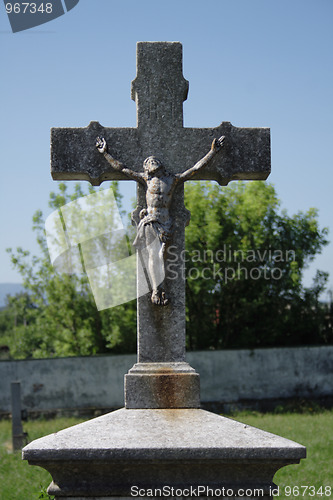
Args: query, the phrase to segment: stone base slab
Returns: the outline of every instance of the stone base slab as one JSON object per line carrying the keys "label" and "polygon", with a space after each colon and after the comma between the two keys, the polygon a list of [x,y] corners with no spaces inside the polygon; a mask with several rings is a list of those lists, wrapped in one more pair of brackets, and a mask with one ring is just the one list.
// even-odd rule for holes
{"label": "stone base slab", "polygon": [[[167,487],[180,489],[203,486],[214,489],[228,488],[234,491],[260,489],[263,493],[258,498],[269,498],[274,485],[273,478],[278,469],[286,465],[296,463],[306,456],[306,448],[294,442],[227,418],[199,409],[122,409],[34,441],[23,449],[23,457],[32,465],[41,466],[51,473],[53,480],[48,491],[58,499],[77,499],[136,498],[130,491],[133,486],[146,490]],[[247,496],[241,494],[241,498],[257,498],[252,494]]]}
{"label": "stone base slab", "polygon": [[125,407],[128,409],[146,409],[171,408],[200,408],[200,381],[199,374],[187,363],[183,362],[173,363],[136,363],[125,377]]}

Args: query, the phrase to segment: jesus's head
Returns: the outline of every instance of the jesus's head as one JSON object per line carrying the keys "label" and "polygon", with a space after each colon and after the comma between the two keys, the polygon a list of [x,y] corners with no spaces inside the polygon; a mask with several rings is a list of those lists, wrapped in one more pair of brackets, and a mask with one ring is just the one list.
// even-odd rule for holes
{"label": "jesus's head", "polygon": [[144,171],[149,175],[156,175],[156,174],[164,171],[164,167],[162,163],[158,158],[154,156],[149,156],[151,157],[146,158],[143,164]]}

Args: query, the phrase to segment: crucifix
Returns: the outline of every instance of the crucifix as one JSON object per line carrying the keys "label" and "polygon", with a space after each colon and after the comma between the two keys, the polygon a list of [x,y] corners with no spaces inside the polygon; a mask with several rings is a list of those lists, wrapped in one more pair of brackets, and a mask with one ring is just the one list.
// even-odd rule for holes
{"label": "crucifix", "polygon": [[96,147],[114,169],[123,173],[131,179],[143,185],[146,193],[146,207],[140,213],[140,221],[137,227],[137,235],[133,243],[139,251],[147,250],[148,255],[147,264],[143,264],[146,269],[148,267],[152,290],[151,301],[154,305],[168,305],[169,301],[163,288],[159,285],[164,281],[165,273],[166,246],[172,235],[173,229],[172,219],[170,215],[170,208],[173,194],[178,185],[188,180],[209,164],[212,159],[220,150],[224,141],[224,135],[218,139],[213,140],[210,151],[192,167],[184,172],[172,174],[166,171],[161,161],[154,156],[147,157],[143,164],[144,172],[142,173],[128,168],[115,159],[108,153],[105,139],[96,138]]}
{"label": "crucifix", "polygon": [[[138,361],[125,377],[125,408],[199,408],[199,376],[185,361],[185,285],[182,256],[185,244],[185,229],[190,215],[184,206],[183,183],[187,180],[216,180],[222,187],[233,180],[265,180],[270,172],[270,133],[268,128],[238,128],[225,121],[215,128],[183,128],[183,101],[187,99],[188,83],[182,75],[182,45],[177,42],[138,42],[137,47],[137,75],[132,84],[131,95],[137,106],[137,128],[109,128],[92,121],[87,128],[56,128],[51,130],[51,173],[54,180],[87,180],[93,185],[99,185],[106,180],[135,180],[137,184],[137,207],[131,216],[137,226],[135,245],[138,250],[138,306]],[[149,255],[148,268],[152,283],[151,293],[140,293],[140,286],[145,278],[139,263],[140,248],[147,247],[155,236],[160,246]],[[173,253],[172,276],[168,268],[168,256],[166,249],[169,243],[176,249]],[[156,271],[162,267],[165,274],[162,288],[157,284]]]}
{"label": "crucifix", "polygon": [[[136,128],[105,128],[93,121],[86,129],[52,129],[52,174],[54,179],[85,179],[96,185],[107,179],[135,179],[138,187],[137,207],[132,217],[138,228],[135,243],[137,249],[138,319],[138,361],[125,376],[125,408],[110,413],[30,443],[23,451],[23,458],[48,470],[54,479],[47,491],[58,499],[131,498],[134,486],[149,495],[150,487],[163,491],[166,484],[188,496],[207,496],[209,491],[225,498],[224,489],[235,498],[272,498],[273,476],[278,469],[305,457],[305,448],[293,442],[218,415],[199,409],[199,375],[185,361],[185,286],[182,260],[185,226],[190,219],[183,202],[183,186],[186,179],[213,179],[224,185],[236,179],[266,179],[270,170],[270,138],[268,129],[239,129],[226,122],[215,128],[195,129],[182,127],[182,102],[186,99],[188,85],[182,74],[182,47],[180,43],[138,43],[137,50],[137,76],[132,85],[132,97],[137,102],[138,124]],[[162,290],[153,284],[150,294],[142,284],[149,273],[155,279],[159,269],[166,267]],[[145,272],[141,263],[141,252],[152,238],[158,241],[155,250]],[[167,245],[173,244],[172,273],[169,272]]]}

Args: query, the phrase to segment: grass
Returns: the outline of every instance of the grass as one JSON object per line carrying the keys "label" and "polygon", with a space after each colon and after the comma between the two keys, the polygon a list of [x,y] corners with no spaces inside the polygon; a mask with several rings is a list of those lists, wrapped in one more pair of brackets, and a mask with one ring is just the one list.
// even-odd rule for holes
{"label": "grass", "polygon": [[[279,499],[329,499],[333,500],[333,411],[327,411],[312,412],[309,408],[306,413],[299,413],[263,414],[256,412],[245,412],[234,414],[232,418],[245,423],[282,436],[307,446],[307,459],[301,461],[300,465],[292,465],[282,468],[275,476],[274,481],[280,488]],[[42,488],[47,487],[51,480],[50,475],[43,469],[33,466],[29,466],[26,462],[21,460],[21,452],[11,452],[11,421],[0,421],[0,500],[36,500],[47,497],[40,496]],[[24,430],[28,432],[30,441],[37,438],[76,424],[82,421],[76,418],[60,418],[52,420],[37,420],[24,423]],[[314,486],[316,490],[309,490],[303,494],[302,486]],[[299,487],[299,496],[296,489],[288,495],[288,487]],[[331,487],[331,495],[327,489],[325,495],[325,487]],[[323,487],[322,494],[319,487]]]}
{"label": "grass", "polygon": [[[51,481],[51,477],[49,473],[40,467],[31,466],[25,461],[21,460],[21,452],[12,452],[11,433],[11,422],[4,420],[0,422],[0,500],[37,500],[40,498],[49,498],[46,496],[41,496],[41,490],[49,485]],[[28,432],[29,440],[30,441],[51,433],[56,432],[62,429],[76,424],[82,421],[76,418],[60,418],[52,420],[36,420],[24,423],[24,431]]]}
{"label": "grass", "polygon": [[[296,413],[264,414],[253,412],[236,414],[232,416],[237,420],[295,441],[307,447],[307,458],[301,460],[300,464],[290,465],[279,470],[274,477],[274,483],[280,487],[279,499],[290,499],[300,498],[304,499],[333,498],[333,411],[323,411],[319,413],[311,413],[311,409],[306,413],[300,414]],[[305,491],[305,486],[313,486],[316,488]],[[332,488],[325,491],[325,486]],[[300,490],[297,495],[297,486]],[[293,493],[291,488],[295,488]]]}

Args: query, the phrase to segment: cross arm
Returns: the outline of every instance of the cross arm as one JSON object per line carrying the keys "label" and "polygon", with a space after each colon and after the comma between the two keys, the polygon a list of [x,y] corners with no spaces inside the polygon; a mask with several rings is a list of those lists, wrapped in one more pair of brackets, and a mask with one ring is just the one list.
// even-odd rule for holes
{"label": "cross arm", "polygon": [[142,154],[141,147],[136,128],[105,128],[97,122],[91,122],[88,127],[82,128],[51,128],[51,175],[54,180],[87,180],[93,185],[99,185],[106,180],[129,180],[128,174],[121,169],[116,169],[112,167],[98,151],[96,147],[96,141],[97,137],[105,137],[113,157],[117,159],[122,165],[138,166],[142,166]]}
{"label": "cross arm", "polygon": [[218,154],[211,158],[208,165],[204,168],[195,171],[191,177],[191,180],[215,180],[221,185],[226,185],[233,180],[265,180],[270,173],[271,168],[270,151],[270,128],[243,128],[235,127],[228,122],[223,122],[219,127],[203,129],[187,128],[183,128],[182,139],[183,149],[182,154],[185,171],[201,158],[204,152],[208,149],[212,139],[225,135],[225,139],[221,154]]}
{"label": "cross arm", "polygon": [[144,176],[142,173],[133,170],[128,168],[124,164],[112,157],[108,151],[108,147],[106,142],[104,138],[97,137],[96,142],[96,147],[98,151],[102,154],[106,160],[112,167],[114,169],[118,172],[124,173],[130,179],[141,183],[141,184],[145,185]]}
{"label": "cross arm", "polygon": [[177,179],[184,182],[191,179],[197,173],[208,165],[214,157],[221,149],[223,145],[225,137],[222,136],[218,139],[214,139],[212,143],[211,147],[208,153],[192,167],[184,172],[176,175]]}

